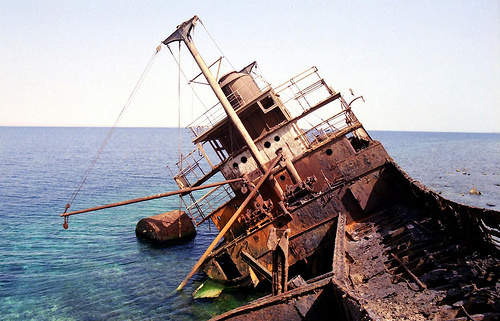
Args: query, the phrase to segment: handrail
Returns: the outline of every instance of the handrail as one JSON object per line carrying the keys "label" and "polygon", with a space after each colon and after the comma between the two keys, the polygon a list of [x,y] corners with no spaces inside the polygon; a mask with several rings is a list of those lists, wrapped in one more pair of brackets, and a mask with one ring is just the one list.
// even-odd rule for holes
{"label": "handrail", "polygon": [[[306,78],[315,73],[317,73],[318,70],[316,66],[312,66],[312,67],[302,72],[285,82],[274,88],[277,93],[278,93]],[[286,85],[287,83],[291,83],[289,85],[283,88],[280,88]]]}
{"label": "handrail", "polygon": [[[283,102],[286,106],[290,101],[297,100],[304,98],[312,92],[324,87],[330,96],[337,95],[328,86],[318,73],[318,68],[314,66],[297,75],[279,86],[273,88],[260,76],[253,78],[262,92],[272,89],[278,96],[288,89],[292,91],[292,96]],[[193,121],[188,125],[196,139],[217,125],[225,118],[221,104],[217,103]],[[258,96],[258,93],[249,98],[243,100],[238,93],[241,88],[247,85],[245,82],[241,87],[234,90],[234,92],[227,97],[230,102],[234,104],[233,108],[238,109],[247,104]],[[318,79],[301,86],[299,83],[305,81],[314,74]],[[309,108],[307,110],[313,106],[307,101]],[[298,88],[292,89],[291,86],[295,86]],[[241,103],[238,99],[242,99]]]}
{"label": "handrail", "polygon": [[308,142],[309,144],[313,144],[318,141],[318,136],[311,140],[308,136],[310,133],[314,133],[316,131],[323,134],[330,135],[341,130],[350,126],[359,123],[355,117],[350,108],[344,110],[321,122],[298,135],[297,138],[301,138]]}
{"label": "handrail", "polygon": [[[247,82],[238,88],[234,90],[231,94],[227,96],[228,101],[231,103],[234,109],[238,109],[253,100],[264,92],[270,89],[272,87],[260,76],[252,77],[252,81]],[[223,120],[226,116],[226,115],[219,101],[218,103],[211,107],[189,124],[186,127],[191,129],[193,133],[196,137],[200,136]],[[239,95],[239,91],[250,83],[255,83],[260,90],[260,91],[251,96],[244,99]],[[241,98],[242,102],[237,101]]]}

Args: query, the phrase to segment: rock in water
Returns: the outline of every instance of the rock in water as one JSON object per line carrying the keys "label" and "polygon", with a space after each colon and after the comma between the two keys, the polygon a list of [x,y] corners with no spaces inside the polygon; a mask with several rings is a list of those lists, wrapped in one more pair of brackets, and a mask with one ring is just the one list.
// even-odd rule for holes
{"label": "rock in water", "polygon": [[137,224],[136,229],[136,235],[139,239],[149,241],[156,244],[167,245],[184,241],[188,241],[196,236],[196,231],[193,223],[189,216],[184,211],[174,210],[175,211],[168,212],[153,216],[141,219]]}
{"label": "rock in water", "polygon": [[469,191],[469,194],[477,195],[481,195],[481,192],[479,191],[474,187]]}

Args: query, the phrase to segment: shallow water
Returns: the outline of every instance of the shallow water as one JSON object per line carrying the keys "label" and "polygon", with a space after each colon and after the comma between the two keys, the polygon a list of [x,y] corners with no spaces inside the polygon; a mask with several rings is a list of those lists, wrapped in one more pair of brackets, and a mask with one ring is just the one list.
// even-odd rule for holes
{"label": "shallow water", "polygon": [[[374,131],[370,134],[376,139],[382,142],[388,152],[403,169],[413,178],[420,181],[427,186],[447,198],[460,203],[499,210],[500,206],[500,134],[482,133],[438,133],[416,132],[384,132]],[[482,195],[476,195],[468,193],[475,187]]]}
{"label": "shallow water", "polygon": [[[18,128],[0,127],[0,236],[3,241],[0,245],[0,310],[3,320],[54,320],[125,320],[202,320],[235,307],[253,298],[255,294],[225,292],[215,300],[192,300],[191,294],[204,278],[198,274],[180,294],[173,292],[216,235],[216,230],[204,224],[198,231],[198,236],[189,243],[161,250],[138,242],[134,232],[137,221],[142,218],[178,208],[180,202],[174,197],[70,217],[69,230],[63,230],[61,213],[107,133],[107,128]],[[381,141],[394,159],[414,178],[455,201],[481,207],[500,209],[500,134],[371,132],[373,138]],[[176,129],[118,128],[70,209],[74,210],[178,189],[165,165],[173,168],[178,154]],[[184,132],[181,141],[183,153],[191,150],[189,133]],[[474,186],[482,195],[471,195],[467,192]]]}

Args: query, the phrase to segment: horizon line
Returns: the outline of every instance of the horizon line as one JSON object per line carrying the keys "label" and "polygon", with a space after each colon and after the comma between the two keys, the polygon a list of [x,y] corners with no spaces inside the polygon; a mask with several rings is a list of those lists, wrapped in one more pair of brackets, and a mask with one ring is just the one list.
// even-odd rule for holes
{"label": "horizon line", "polygon": [[[410,132],[433,133],[452,133],[491,134],[500,134],[500,131],[472,131],[468,132],[464,131],[450,131],[428,130],[405,130],[383,129],[366,129],[369,133],[370,131],[387,132]],[[0,123],[0,128],[64,128],[99,128],[108,129],[113,127],[111,126],[86,126],[80,125],[76,126],[72,125],[1,125]],[[118,126],[115,128],[144,129],[149,129],[147,128],[156,129],[177,129],[180,127],[166,126]],[[186,127],[181,127],[181,129],[189,129]]]}

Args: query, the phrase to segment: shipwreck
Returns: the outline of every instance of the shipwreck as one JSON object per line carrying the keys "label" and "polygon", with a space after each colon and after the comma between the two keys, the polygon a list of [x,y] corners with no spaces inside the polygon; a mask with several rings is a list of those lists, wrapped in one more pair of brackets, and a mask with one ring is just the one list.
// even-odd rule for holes
{"label": "shipwreck", "polygon": [[[136,232],[139,237],[154,238],[165,229],[173,231],[162,240],[184,236],[186,225],[198,226],[209,220],[221,231],[177,289],[182,289],[195,273],[203,270],[212,281],[231,286],[269,287],[269,295],[214,318],[218,320],[263,320],[267,319],[306,320],[336,319],[343,320],[425,319],[470,320],[498,320],[500,316],[500,212],[467,206],[445,199],[408,176],[388,154],[381,143],[372,139],[351,109],[351,104],[362,97],[353,97],[350,102],[326,83],[315,66],[274,88],[255,72],[255,62],[236,71],[215,77],[195,47],[191,33],[199,19],[195,16],[180,25],[162,44],[181,42],[187,47],[219,102],[188,126],[193,135],[194,150],[179,161],[173,177],[180,190],[77,211],[64,213],[65,229],[70,215],[174,195],[181,196],[185,212],[174,211],[177,216],[188,215],[189,220],[157,218],[156,225],[138,225]],[[218,183],[208,183],[216,175],[222,175],[225,180]],[[193,192],[207,188],[208,192],[199,197]]]}

